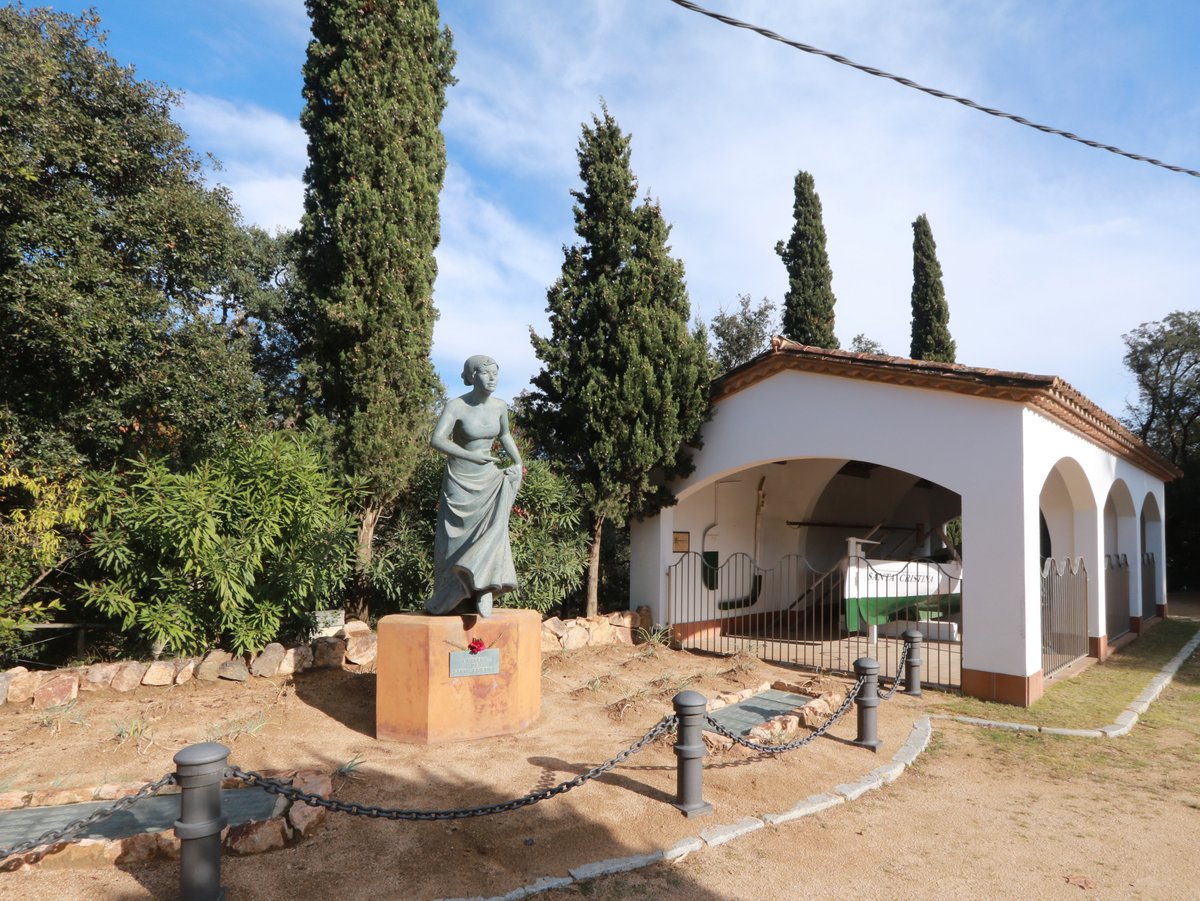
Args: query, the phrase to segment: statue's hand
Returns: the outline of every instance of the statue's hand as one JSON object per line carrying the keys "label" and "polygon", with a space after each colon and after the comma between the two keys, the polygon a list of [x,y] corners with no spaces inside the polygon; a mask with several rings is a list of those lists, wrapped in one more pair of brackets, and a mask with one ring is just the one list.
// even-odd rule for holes
{"label": "statue's hand", "polygon": [[498,462],[498,458],[489,454],[481,453],[467,455],[467,459],[471,462],[483,465]]}

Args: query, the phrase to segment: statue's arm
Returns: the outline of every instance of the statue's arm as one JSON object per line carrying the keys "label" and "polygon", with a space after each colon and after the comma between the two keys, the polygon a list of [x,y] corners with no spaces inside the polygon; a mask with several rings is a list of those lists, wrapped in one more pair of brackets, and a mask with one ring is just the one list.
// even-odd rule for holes
{"label": "statue's arm", "polygon": [[522,467],[522,459],[519,451],[511,433],[509,426],[507,406],[505,405],[500,414],[500,432],[498,439],[502,447],[513,461],[513,465],[517,467]]}

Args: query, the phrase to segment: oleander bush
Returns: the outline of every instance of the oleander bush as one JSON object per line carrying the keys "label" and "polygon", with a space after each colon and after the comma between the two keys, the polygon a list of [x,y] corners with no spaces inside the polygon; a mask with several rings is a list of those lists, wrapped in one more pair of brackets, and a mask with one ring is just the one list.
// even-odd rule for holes
{"label": "oleander bush", "polygon": [[280,430],[251,438],[181,472],[172,471],[163,458],[136,460],[128,470],[95,478],[92,544],[100,576],[80,585],[85,603],[121,621],[123,629],[139,633],[154,646],[177,653],[198,653],[218,643],[238,653],[257,650],[275,638],[284,622],[339,603],[353,560],[354,521],[349,511],[351,490],[334,478],[308,435]]}

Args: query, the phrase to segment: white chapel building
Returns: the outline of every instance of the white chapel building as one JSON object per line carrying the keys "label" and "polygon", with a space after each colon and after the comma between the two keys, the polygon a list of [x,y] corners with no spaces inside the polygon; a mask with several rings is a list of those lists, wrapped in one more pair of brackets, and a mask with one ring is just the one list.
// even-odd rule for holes
{"label": "white chapel building", "polygon": [[813,348],[776,337],[768,350],[719,379],[692,475],[671,485],[678,503],[631,527],[631,607],[646,606],[682,646],[727,653],[746,648],[763,657],[821,669],[849,671],[856,657],[879,659],[882,675],[891,675],[905,630],[915,628],[925,636],[926,681],[986,699],[1027,706],[1043,695],[1046,680],[1084,656],[1106,657],[1113,642],[1141,632],[1151,620],[1165,615],[1164,484],[1181,474],[1112,417],[1057,377]]}

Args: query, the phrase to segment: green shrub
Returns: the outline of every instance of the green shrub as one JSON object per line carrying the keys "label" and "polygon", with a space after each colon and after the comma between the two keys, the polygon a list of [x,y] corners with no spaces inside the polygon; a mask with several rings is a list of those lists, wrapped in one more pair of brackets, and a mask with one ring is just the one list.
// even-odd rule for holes
{"label": "green shrub", "polygon": [[332,478],[308,436],[290,432],[274,432],[250,439],[181,473],[171,472],[163,459],[139,460],[124,474],[111,473],[97,480],[92,545],[104,578],[81,585],[85,602],[122,621],[125,630],[135,630],[152,643],[178,653],[197,653],[221,641],[237,653],[258,649],[275,638],[285,620],[337,603],[352,562],[354,524],[347,507],[348,492]]}
{"label": "green shrub", "polygon": [[0,653],[19,644],[36,624],[48,621],[62,603],[48,578],[61,567],[78,547],[76,539],[85,524],[85,504],[82,494],[82,480],[47,471],[35,464],[19,462],[11,446],[0,447]]}

